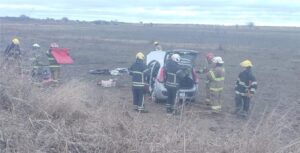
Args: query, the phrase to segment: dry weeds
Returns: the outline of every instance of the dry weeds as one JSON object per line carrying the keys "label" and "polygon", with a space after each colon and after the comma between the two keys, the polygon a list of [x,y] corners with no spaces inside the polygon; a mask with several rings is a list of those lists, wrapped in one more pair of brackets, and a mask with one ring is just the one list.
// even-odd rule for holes
{"label": "dry weeds", "polygon": [[45,88],[36,86],[30,83],[30,81],[8,72],[2,71],[1,76],[0,130],[0,148],[1,152],[66,152],[99,152],[116,153],[133,152],[140,153],[157,152],[172,153],[179,152],[232,153],[296,153],[300,151],[300,142],[299,138],[294,140],[288,144],[284,144],[280,139],[286,130],[290,130],[291,121],[287,119],[289,112],[278,114],[275,108],[272,113],[263,115],[257,126],[251,127],[248,122],[241,128],[226,135],[219,135],[213,130],[206,129],[197,124],[201,119],[197,112],[189,112],[188,117],[182,116],[182,118],[170,116],[160,119],[159,124],[153,124],[155,119],[152,119],[142,114],[137,114],[131,111],[127,102],[117,97],[113,97],[109,91],[100,89],[89,83],[81,80],[71,80],[58,86]]}

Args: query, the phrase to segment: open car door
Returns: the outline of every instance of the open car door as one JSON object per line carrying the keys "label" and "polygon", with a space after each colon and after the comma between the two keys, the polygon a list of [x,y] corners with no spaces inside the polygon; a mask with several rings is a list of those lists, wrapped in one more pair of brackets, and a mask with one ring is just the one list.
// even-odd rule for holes
{"label": "open car door", "polygon": [[73,60],[69,54],[68,49],[66,48],[52,48],[51,53],[55,59],[58,64],[72,64],[73,62]]}

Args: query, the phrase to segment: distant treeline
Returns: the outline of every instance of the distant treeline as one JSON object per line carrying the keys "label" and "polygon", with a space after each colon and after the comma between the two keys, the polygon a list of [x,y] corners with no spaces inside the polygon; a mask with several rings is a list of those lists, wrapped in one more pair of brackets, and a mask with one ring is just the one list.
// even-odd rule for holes
{"label": "distant treeline", "polygon": [[112,25],[125,24],[127,23],[117,21],[117,20],[106,21],[104,20],[89,21],[73,20],[68,19],[70,18],[64,17],[60,19],[49,18],[43,19],[32,18],[28,16],[24,15],[20,15],[19,17],[0,17],[1,22],[2,21],[13,22],[30,22],[30,23],[34,22],[38,22],[55,23],[71,23],[69,24],[78,23],[90,23],[106,25]]}

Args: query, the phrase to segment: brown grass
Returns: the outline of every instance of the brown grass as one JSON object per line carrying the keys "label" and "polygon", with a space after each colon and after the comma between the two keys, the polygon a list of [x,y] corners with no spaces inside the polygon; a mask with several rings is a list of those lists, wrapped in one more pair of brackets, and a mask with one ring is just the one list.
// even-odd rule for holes
{"label": "brown grass", "polygon": [[[265,113],[256,127],[250,127],[249,121],[240,129],[225,135],[219,135],[212,130],[202,128],[196,123],[202,120],[197,112],[189,112],[182,116],[182,120],[177,117],[170,116],[160,120],[160,124],[152,124],[151,118],[147,117],[143,114],[132,113],[125,102],[117,97],[113,97],[104,89],[98,93],[95,92],[97,87],[87,82],[79,80],[71,80],[64,84],[54,87],[43,88],[34,86],[28,81],[20,78],[21,76],[8,73],[1,73],[1,104],[0,117],[1,125],[0,134],[0,149],[4,152],[106,152],[134,152],[138,153],[159,152],[214,152],[231,153],[235,152],[240,153],[275,153],[292,152],[296,153],[300,148],[300,142],[299,138],[294,140],[288,144],[282,144],[281,138],[285,130],[290,128],[291,122],[286,119],[289,112],[278,115],[275,110],[267,116]],[[206,120],[207,123],[213,120]]]}

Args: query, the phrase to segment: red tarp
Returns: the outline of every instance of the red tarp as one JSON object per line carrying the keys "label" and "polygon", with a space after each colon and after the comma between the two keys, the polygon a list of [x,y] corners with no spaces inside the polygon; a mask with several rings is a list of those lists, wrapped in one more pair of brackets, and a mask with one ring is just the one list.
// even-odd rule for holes
{"label": "red tarp", "polygon": [[58,64],[72,64],[73,62],[72,58],[70,56],[67,48],[52,48],[51,54],[52,54]]}

